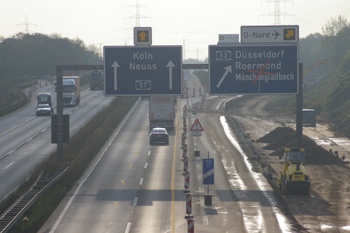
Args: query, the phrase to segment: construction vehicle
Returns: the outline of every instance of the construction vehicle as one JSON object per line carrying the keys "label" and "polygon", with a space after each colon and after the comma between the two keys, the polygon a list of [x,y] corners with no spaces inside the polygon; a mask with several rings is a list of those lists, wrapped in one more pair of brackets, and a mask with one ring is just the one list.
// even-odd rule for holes
{"label": "construction vehicle", "polygon": [[[284,148],[284,153],[283,172],[278,173],[278,180],[279,188],[282,194],[285,194],[289,192],[294,192],[308,194],[310,189],[310,180],[306,170],[305,149],[301,148],[292,147],[292,148]],[[282,157],[280,155],[280,160]]]}
{"label": "construction vehicle", "polygon": [[334,59],[321,59],[319,60],[318,60],[312,65],[303,71],[303,77],[305,77],[307,75],[316,68],[320,65],[323,64],[328,63],[334,61]]}

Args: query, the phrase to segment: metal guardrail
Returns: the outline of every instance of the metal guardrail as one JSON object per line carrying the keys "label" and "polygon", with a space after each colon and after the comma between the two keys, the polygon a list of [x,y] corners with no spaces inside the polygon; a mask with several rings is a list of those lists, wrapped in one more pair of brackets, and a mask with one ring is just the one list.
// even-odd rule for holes
{"label": "metal guardrail", "polygon": [[29,190],[14,202],[0,217],[0,233],[4,233],[8,231],[20,218],[25,212],[46,190],[63,177],[66,172],[68,167],[63,171],[54,173],[52,176],[48,177],[48,174],[41,172],[39,176],[33,185],[29,189]]}

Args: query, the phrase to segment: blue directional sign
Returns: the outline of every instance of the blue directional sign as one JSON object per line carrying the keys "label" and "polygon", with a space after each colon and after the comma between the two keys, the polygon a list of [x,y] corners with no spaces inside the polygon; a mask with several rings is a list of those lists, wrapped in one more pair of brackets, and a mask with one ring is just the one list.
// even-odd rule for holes
{"label": "blue directional sign", "polygon": [[181,95],[182,79],[182,46],[149,46],[145,47],[137,46],[104,46],[104,76],[105,82],[104,93],[106,96],[129,95],[145,96],[154,95]]}
{"label": "blue directional sign", "polygon": [[264,46],[221,46],[213,45],[209,47],[209,68],[210,90],[210,94],[298,94],[298,45]]}
{"label": "blue directional sign", "polygon": [[203,185],[210,185],[214,184],[214,159],[212,158],[208,159],[203,159]]}

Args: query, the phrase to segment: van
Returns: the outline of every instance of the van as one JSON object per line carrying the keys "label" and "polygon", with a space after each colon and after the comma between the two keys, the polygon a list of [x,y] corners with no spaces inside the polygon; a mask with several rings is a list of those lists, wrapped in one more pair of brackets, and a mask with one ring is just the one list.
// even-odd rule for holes
{"label": "van", "polygon": [[314,109],[302,109],[302,113],[303,125],[307,125],[316,126],[316,114]]}

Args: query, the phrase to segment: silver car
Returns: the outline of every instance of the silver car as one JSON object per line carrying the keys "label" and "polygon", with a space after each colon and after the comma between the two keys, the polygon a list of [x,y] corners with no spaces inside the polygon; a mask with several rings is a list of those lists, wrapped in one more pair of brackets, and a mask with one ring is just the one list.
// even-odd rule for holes
{"label": "silver car", "polygon": [[53,111],[53,110],[50,106],[49,104],[38,104],[38,106],[36,108],[36,116],[40,116],[45,115],[51,116],[51,115]]}
{"label": "silver car", "polygon": [[169,144],[169,136],[167,130],[165,128],[155,127],[157,128],[153,128],[150,133],[150,144],[152,144],[156,142],[162,142],[168,144]]}

